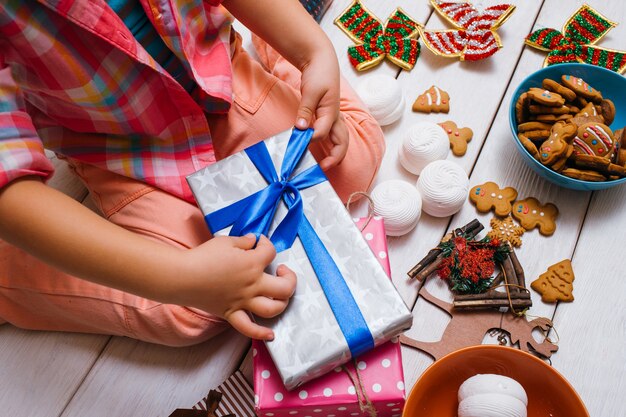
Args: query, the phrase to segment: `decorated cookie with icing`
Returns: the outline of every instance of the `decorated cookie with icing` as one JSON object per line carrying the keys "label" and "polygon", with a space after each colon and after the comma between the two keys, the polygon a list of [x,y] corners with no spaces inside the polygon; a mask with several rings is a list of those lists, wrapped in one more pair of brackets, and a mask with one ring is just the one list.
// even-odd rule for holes
{"label": "decorated cookie with icing", "polygon": [[574,147],[574,154],[580,154],[596,156],[609,159],[615,158],[616,148],[612,132],[609,127],[601,123],[587,123],[578,127],[577,134],[572,143]]}
{"label": "decorated cookie with icing", "polygon": [[452,151],[454,155],[458,156],[462,156],[466,153],[468,145],[467,145],[473,137],[473,132],[470,128],[464,127],[461,128],[457,127],[456,123],[452,121],[447,121],[438,124],[443,128],[447,134],[450,142],[450,146]]}
{"label": "decorated cookie with icing", "polygon": [[449,102],[450,98],[448,93],[433,85],[427,90],[423,94],[419,95],[413,104],[412,110],[416,112],[429,113],[433,112],[438,113],[442,112],[447,114],[449,111]]}
{"label": "decorated cookie with icing", "polygon": [[552,128],[549,136],[542,144],[539,150],[540,161],[545,165],[552,165],[564,155],[567,152],[569,144],[576,134],[578,128],[574,125],[563,122],[557,122]]}
{"label": "decorated cookie with icing", "polygon": [[582,79],[571,75],[562,75],[561,80],[563,85],[573,91],[579,96],[592,101],[599,104],[602,100],[602,96],[600,92],[592,87]]}
{"label": "decorated cookie with icing", "polygon": [[529,88],[528,95],[532,101],[550,107],[560,107],[565,104],[565,100],[562,96],[557,93],[545,89],[539,88]]}
{"label": "decorated cookie with icing", "polygon": [[542,80],[542,85],[544,89],[557,93],[568,101],[572,101],[576,99],[576,93],[570,89],[562,85],[555,80],[547,79]]}
{"label": "decorated cookie with icing", "polygon": [[502,241],[507,241],[515,247],[520,247],[522,243],[521,237],[525,231],[524,228],[517,225],[510,216],[503,219],[493,218],[491,219],[490,223],[492,230],[486,235],[492,239],[496,238]]}
{"label": "decorated cookie with icing", "polygon": [[517,191],[511,187],[506,187],[502,190],[495,182],[486,182],[486,183],[473,187],[470,191],[469,195],[470,201],[476,205],[478,211],[486,213],[493,209],[496,215],[503,217],[508,215],[511,211],[511,204],[517,197]]}
{"label": "decorated cookie with icing", "polygon": [[525,199],[517,201],[513,204],[513,208],[511,212],[512,216],[517,220],[524,229],[531,230],[536,227],[539,228],[539,232],[544,235],[549,236],[555,232],[556,228],[556,219],[559,213],[558,208],[550,202],[543,206],[536,198],[530,197]]}

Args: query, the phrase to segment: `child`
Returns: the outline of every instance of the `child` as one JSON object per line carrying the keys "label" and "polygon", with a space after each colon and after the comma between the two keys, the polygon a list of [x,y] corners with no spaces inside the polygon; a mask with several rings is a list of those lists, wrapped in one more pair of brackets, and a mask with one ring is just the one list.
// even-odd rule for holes
{"label": "child", "polygon": [[[340,79],[337,59],[329,40],[296,0],[209,0],[56,0],[10,0],[0,3],[0,240],[0,300],[0,323],[9,322],[21,328],[115,334],[173,346],[196,344],[223,330],[228,323],[247,336],[271,340],[272,331],[251,321],[247,311],[266,318],[282,313],[295,287],[295,274],[283,264],[274,277],[263,271],[276,254],[270,241],[263,237],[254,249],[254,236],[211,238],[184,178],[211,163],[292,126],[316,129],[311,149],[344,201],[351,192],[369,188],[385,151],[381,131],[349,86]],[[97,215],[79,203],[43,183],[53,170],[43,151],[44,146],[63,156],[87,187],[102,216]],[[240,37],[231,31],[229,16],[224,7],[265,41],[255,38],[255,46],[265,69],[242,50]]]}

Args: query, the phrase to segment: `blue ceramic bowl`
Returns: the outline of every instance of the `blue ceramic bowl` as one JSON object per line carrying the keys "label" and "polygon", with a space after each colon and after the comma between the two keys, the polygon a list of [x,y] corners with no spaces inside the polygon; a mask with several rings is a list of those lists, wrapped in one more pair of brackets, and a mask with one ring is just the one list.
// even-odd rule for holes
{"label": "blue ceramic bowl", "polygon": [[604,98],[612,100],[616,108],[616,115],[614,121],[609,127],[614,131],[626,126],[626,78],[618,73],[599,67],[586,64],[573,63],[571,64],[560,64],[547,67],[533,73],[523,80],[514,93],[509,108],[509,120],[514,142],[524,161],[540,176],[560,186],[576,190],[600,190],[626,183],[626,178],[612,181],[596,182],[586,181],[570,178],[560,174],[543,165],[533,157],[523,146],[517,137],[518,133],[516,119],[515,105],[520,95],[533,87],[542,88],[542,81],[547,78],[559,81],[562,75],[571,75],[581,78],[594,88],[600,91]]}

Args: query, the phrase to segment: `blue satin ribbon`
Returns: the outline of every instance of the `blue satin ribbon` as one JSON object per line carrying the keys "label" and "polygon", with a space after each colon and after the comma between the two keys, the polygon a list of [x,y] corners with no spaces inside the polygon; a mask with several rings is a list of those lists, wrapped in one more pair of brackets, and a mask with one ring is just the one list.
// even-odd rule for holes
{"label": "blue satin ribbon", "polygon": [[295,176],[291,176],[304,155],[313,133],[312,129],[302,130],[294,129],[288,143],[282,164],[280,178],[276,172],[270,155],[264,142],[248,147],[245,152],[268,184],[265,188],[239,201],[205,216],[206,221],[212,233],[216,232],[232,225],[230,236],[241,236],[252,232],[258,239],[262,234],[267,236],[278,205],[283,201],[288,209],[287,214],[269,237],[278,252],[289,249],[298,235],[351,352],[353,358],[374,347],[374,341],[366,322],[336,264],[304,214],[300,191],[328,180],[317,164]]}

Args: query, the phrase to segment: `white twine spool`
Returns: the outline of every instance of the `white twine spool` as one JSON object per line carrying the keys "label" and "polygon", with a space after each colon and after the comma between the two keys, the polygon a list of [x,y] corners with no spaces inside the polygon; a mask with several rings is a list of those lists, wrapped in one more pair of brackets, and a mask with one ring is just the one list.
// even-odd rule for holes
{"label": "white twine spool", "polygon": [[450,144],[448,137],[444,129],[437,124],[430,122],[421,122],[410,126],[404,134],[402,145],[399,149],[399,158],[400,162],[405,169],[414,174],[419,175],[425,166],[434,161],[446,158],[449,152]]}
{"label": "white twine spool", "polygon": [[392,236],[401,236],[411,231],[417,224],[421,215],[422,199],[419,192],[416,187],[406,181],[398,180],[390,180],[382,183],[375,187],[371,194],[371,197],[374,203],[374,213],[384,218],[387,235]]}
{"label": "white twine spool", "polygon": [[467,198],[469,187],[469,180],[467,175],[463,168],[454,162],[446,160],[439,160],[428,164],[422,171],[417,182],[417,187],[422,196],[422,205],[425,212],[435,217],[447,217],[459,211]]}
{"label": "white twine spool", "polygon": [[388,125],[398,120],[401,116],[404,110],[404,97],[398,81],[392,76],[380,74],[374,74],[364,78],[357,86],[356,91],[368,108],[372,115],[378,122],[382,126]]}

